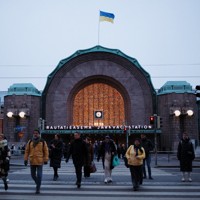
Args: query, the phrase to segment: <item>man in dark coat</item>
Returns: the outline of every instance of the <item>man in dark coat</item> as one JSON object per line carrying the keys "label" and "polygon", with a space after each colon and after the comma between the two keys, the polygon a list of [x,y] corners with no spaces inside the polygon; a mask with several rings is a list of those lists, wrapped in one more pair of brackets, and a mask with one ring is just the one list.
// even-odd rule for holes
{"label": "man in dark coat", "polygon": [[68,162],[69,159],[72,154],[72,158],[75,169],[77,179],[76,184],[78,189],[79,188],[81,187],[82,173],[82,167],[86,164],[88,163],[88,150],[86,144],[81,137],[80,133],[76,133],[78,132],[74,133],[74,141],[71,143],[70,148],[68,154],[66,158],[66,162]]}
{"label": "man in dark coat", "polygon": [[88,163],[85,163],[84,166],[84,177],[90,177],[90,169],[92,165],[94,155],[94,151],[93,146],[91,143],[91,139],[88,137],[87,136],[85,140],[88,152]]}
{"label": "man in dark coat", "polygon": [[188,178],[187,176],[189,182],[192,182],[191,176],[192,168],[192,161],[194,160],[195,156],[193,145],[189,138],[187,133],[183,133],[183,135],[181,141],[179,143],[177,153],[177,157],[180,162],[180,170],[182,173],[182,181],[185,182],[186,178],[186,172],[188,176]]}
{"label": "man in dark coat", "polygon": [[59,176],[58,175],[58,168],[62,167],[61,166],[61,161],[63,154],[63,142],[62,142],[60,134],[56,134],[54,139],[51,141],[49,149],[50,165],[50,167],[53,167],[54,171],[54,176],[53,180],[55,181],[57,180]]}
{"label": "man in dark coat", "polygon": [[148,140],[145,134],[141,134],[141,146],[144,148],[146,157],[145,158],[143,161],[143,177],[145,180],[146,176],[146,170],[145,165],[147,165],[149,179],[154,179],[152,178],[151,169],[151,156],[150,151],[152,151],[154,147],[154,145],[149,138]]}

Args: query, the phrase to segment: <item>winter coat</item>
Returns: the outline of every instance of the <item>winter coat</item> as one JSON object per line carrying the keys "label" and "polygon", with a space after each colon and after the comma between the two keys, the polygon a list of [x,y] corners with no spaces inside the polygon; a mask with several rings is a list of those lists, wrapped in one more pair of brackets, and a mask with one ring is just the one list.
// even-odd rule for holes
{"label": "winter coat", "polygon": [[[54,140],[56,139],[52,140],[50,144],[49,151],[50,163],[50,167],[54,167],[59,168],[61,167],[61,161],[63,154],[63,144],[62,140]],[[51,145],[54,144],[55,148],[54,149]]]}
{"label": "winter coat", "polygon": [[0,178],[3,177],[7,177],[9,169],[9,163],[10,153],[10,149],[8,147],[7,140],[5,139],[3,140],[1,140],[0,143]]}
{"label": "winter coat", "polygon": [[87,148],[88,152],[88,163],[85,164],[89,164],[87,165],[91,166],[93,160],[94,154],[94,152],[93,145],[89,143],[86,143]]}
{"label": "winter coat", "polygon": [[85,142],[80,138],[79,139],[75,139],[71,144],[69,150],[66,160],[67,163],[71,155],[72,157],[72,158],[74,166],[79,166],[88,165],[88,150]]}
{"label": "winter coat", "polygon": [[191,172],[192,170],[192,161],[194,160],[195,156],[193,145],[189,138],[185,140],[182,139],[179,143],[177,153],[177,157],[180,162],[180,171],[182,171]]}
{"label": "winter coat", "polygon": [[43,162],[48,162],[49,154],[48,147],[45,141],[41,139],[40,139],[39,143],[34,147],[33,145],[33,141],[31,140],[30,139],[26,146],[25,151],[24,160],[27,161],[28,161],[28,157],[30,160],[30,164],[33,165],[42,165],[45,163]]}
{"label": "winter coat", "polygon": [[154,148],[154,144],[151,142],[152,141],[146,138],[142,138],[144,139],[141,139],[141,145],[144,149],[145,151],[146,159],[149,155],[151,150],[152,151]]}
{"label": "winter coat", "polygon": [[[109,150],[111,154],[111,158],[110,169],[112,169],[115,167],[112,165],[112,161],[114,156],[115,155],[117,154],[117,150],[115,145],[113,141],[114,140],[109,140],[109,149],[111,150]],[[98,156],[97,160],[99,160],[101,156],[102,160],[103,168],[105,168],[104,162],[105,160],[105,152],[106,154],[105,149],[106,142],[104,141],[103,141],[99,149]]]}
{"label": "winter coat", "polygon": [[131,145],[127,150],[126,155],[125,153],[125,157],[126,157],[128,161],[128,165],[136,166],[140,166],[143,165],[143,159],[145,159],[145,151],[143,147],[139,147],[137,152],[136,149],[136,148],[138,148],[133,145]]}

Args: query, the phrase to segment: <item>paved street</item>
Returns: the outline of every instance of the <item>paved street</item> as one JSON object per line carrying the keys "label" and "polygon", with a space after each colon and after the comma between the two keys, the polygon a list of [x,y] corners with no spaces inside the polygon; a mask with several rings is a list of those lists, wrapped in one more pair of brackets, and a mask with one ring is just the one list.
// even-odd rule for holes
{"label": "paved street", "polygon": [[177,167],[177,161],[172,159],[169,163],[166,156],[159,156],[158,162],[159,166],[155,167],[154,162],[154,157],[152,160],[152,172],[154,180],[145,179],[144,182],[139,191],[136,192],[132,190],[132,186],[130,178],[130,171],[124,166],[122,161],[120,166],[116,167],[113,171],[113,183],[108,185],[103,184],[104,177],[103,176],[102,163],[95,162],[97,166],[97,173],[92,174],[90,178],[83,178],[81,189],[77,189],[75,183],[75,175],[73,166],[71,160],[67,164],[62,160],[62,167],[59,171],[59,178],[57,181],[53,181],[53,170],[47,165],[44,166],[43,172],[43,181],[40,195],[35,195],[35,185],[30,176],[30,167],[23,167],[23,160],[21,156],[12,159],[13,164],[12,164],[9,176],[10,181],[8,191],[4,191],[2,181],[0,184],[0,199],[9,200],[13,199],[17,200],[40,199],[71,199],[77,199],[75,200],[84,199],[103,200],[130,199],[166,199],[164,200],[171,199],[200,199],[200,173],[199,162],[195,162],[195,167],[192,175],[193,181],[192,183],[179,181],[181,178],[179,170]]}

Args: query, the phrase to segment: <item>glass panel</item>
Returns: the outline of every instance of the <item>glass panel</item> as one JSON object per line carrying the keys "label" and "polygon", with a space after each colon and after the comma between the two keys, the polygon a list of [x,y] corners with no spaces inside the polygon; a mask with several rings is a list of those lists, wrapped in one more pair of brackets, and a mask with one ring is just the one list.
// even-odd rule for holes
{"label": "glass panel", "polygon": [[[75,97],[73,104],[73,125],[78,126],[112,126],[121,125],[124,123],[125,119],[124,106],[124,102],[123,98],[119,92],[114,88],[109,85],[102,83],[96,83],[87,86],[78,92]],[[99,110],[103,112],[103,118],[95,118],[94,113],[94,112]]]}

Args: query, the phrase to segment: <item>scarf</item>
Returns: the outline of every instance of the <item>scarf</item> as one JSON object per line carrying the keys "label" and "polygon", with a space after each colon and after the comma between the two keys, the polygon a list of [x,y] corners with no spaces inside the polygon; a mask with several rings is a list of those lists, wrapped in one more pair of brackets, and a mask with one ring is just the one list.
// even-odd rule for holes
{"label": "scarf", "polygon": [[141,146],[135,146],[136,157],[137,155],[138,157],[138,150],[142,153],[143,153],[143,149],[142,151]]}
{"label": "scarf", "polygon": [[36,138],[33,137],[32,140],[34,149],[36,146],[40,141],[40,137]]}
{"label": "scarf", "polygon": [[7,142],[7,140],[5,139],[1,141],[0,142],[0,148],[3,149],[4,149],[4,147],[8,145]]}

